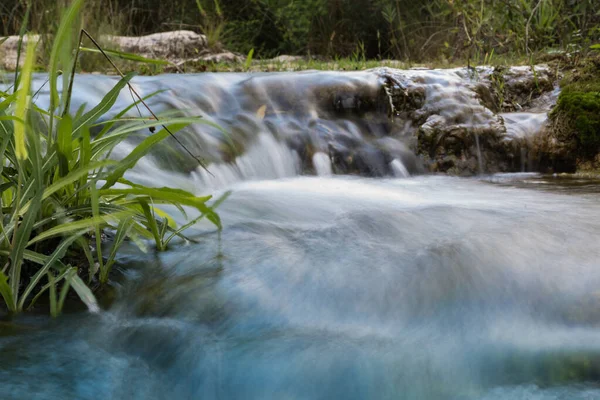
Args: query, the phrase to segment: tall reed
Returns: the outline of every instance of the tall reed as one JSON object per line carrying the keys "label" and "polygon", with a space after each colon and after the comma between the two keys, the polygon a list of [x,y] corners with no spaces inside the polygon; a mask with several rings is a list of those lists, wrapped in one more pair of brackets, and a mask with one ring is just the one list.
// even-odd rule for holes
{"label": "tall reed", "polygon": [[[126,240],[131,240],[144,248],[146,241],[153,241],[157,250],[165,250],[174,237],[182,237],[182,230],[191,225],[177,226],[171,216],[158,206],[166,204],[196,209],[200,214],[191,224],[204,217],[220,228],[220,220],[210,204],[210,196],[200,197],[180,189],[145,187],[125,180],[125,173],[156,144],[192,123],[204,123],[200,118],[138,118],[122,119],[125,114],[143,100],[139,100],[118,113],[116,117],[100,122],[105,114],[114,107],[119,93],[127,88],[133,74],[125,75],[104,97],[100,103],[86,111],[81,109],[74,114],[69,110],[76,65],[78,21],[85,0],[76,0],[66,9],[56,31],[49,61],[48,85],[50,89],[50,108],[42,109],[35,104],[33,72],[36,46],[33,40],[28,41],[23,65],[9,90],[0,94],[0,303],[11,316],[32,307],[42,294],[49,293],[50,313],[55,316],[60,313],[71,289],[91,310],[98,307],[92,291],[108,282],[119,246]],[[106,158],[117,145],[134,133],[155,125],[163,129],[146,137],[121,162]],[[107,232],[112,236],[112,249],[108,256],[104,254]]]}

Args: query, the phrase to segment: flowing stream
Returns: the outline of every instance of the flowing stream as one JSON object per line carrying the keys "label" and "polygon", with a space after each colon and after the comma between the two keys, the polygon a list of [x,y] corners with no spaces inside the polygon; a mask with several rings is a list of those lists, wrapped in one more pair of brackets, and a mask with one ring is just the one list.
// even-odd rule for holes
{"label": "flowing stream", "polygon": [[[425,174],[421,159],[414,152],[415,122],[391,106],[382,71],[353,73],[315,73],[260,75],[229,74],[155,77],[133,80],[143,94],[166,89],[149,101],[159,111],[179,109],[217,123],[228,133],[198,124],[181,137],[209,163],[210,174],[183,158],[173,142],[142,161],[127,177],[140,182],[218,195],[231,190],[231,195],[218,209],[224,224],[221,234],[202,222],[187,232],[199,242],[181,244],[162,254],[144,254],[126,245],[119,256],[124,267],[113,305],[100,313],[74,312],[54,321],[26,315],[12,328],[0,326],[0,398],[5,399],[479,399],[600,399],[600,181],[539,175],[534,173],[488,174],[465,178]],[[500,126],[507,138],[542,129],[544,110],[499,115],[482,106],[462,71],[394,71],[395,81],[423,87],[422,109],[435,109],[435,118],[475,126]],[[116,80],[109,76],[78,76],[74,107],[94,105]],[[132,101],[125,91],[115,106],[115,112]],[[117,157],[125,155],[135,144],[136,138],[120,147]],[[43,88],[36,101],[42,107],[48,99]]]}

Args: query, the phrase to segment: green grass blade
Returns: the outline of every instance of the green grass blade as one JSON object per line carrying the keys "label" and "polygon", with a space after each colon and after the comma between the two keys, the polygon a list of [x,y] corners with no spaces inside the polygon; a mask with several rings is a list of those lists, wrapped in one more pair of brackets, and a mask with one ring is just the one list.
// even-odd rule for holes
{"label": "green grass blade", "polygon": [[161,200],[170,203],[194,207],[202,213],[206,214],[206,218],[210,220],[217,228],[221,229],[222,227],[219,216],[214,212],[212,208],[205,204],[212,196],[199,197],[180,189],[175,189],[163,187],[158,188],[134,187],[126,189],[109,189],[101,190],[102,195],[122,195],[124,194],[140,196],[147,196],[155,200]]}
{"label": "green grass blade", "polygon": [[14,87],[13,91],[15,92],[18,90],[19,82],[19,78],[18,76],[19,70],[18,66],[20,65],[21,56],[23,41],[29,22],[31,10],[31,4],[28,4],[25,14],[21,22],[21,27],[19,33],[19,41],[17,47],[17,55],[15,72]]}
{"label": "green grass blade", "polygon": [[244,66],[244,67],[247,72],[250,68],[251,67],[254,53],[254,48],[252,48],[247,55],[247,57]]}
{"label": "green grass blade", "polygon": [[71,284],[72,275],[77,273],[77,272],[76,268],[69,268],[64,279],[64,283],[60,293],[57,306],[57,310],[58,314],[62,313],[62,309],[63,309],[67,294],[68,294]]}
{"label": "green grass blade", "polygon": [[56,286],[56,281],[55,277],[51,271],[48,271],[47,274],[49,289],[50,309],[50,313],[53,318],[56,318],[58,315],[57,305]]}
{"label": "green grass blade", "polygon": [[34,244],[52,237],[73,233],[83,229],[87,231],[92,230],[97,226],[100,226],[108,224],[113,221],[117,221],[131,214],[131,212],[125,211],[83,219],[63,224],[47,230],[41,233],[29,241],[28,245]]}
{"label": "green grass blade", "polygon": [[11,286],[8,283],[8,278],[0,269],[0,294],[4,300],[7,307],[11,312],[16,312],[16,305]]}
{"label": "green grass blade", "polygon": [[[50,57],[49,68],[50,92],[50,112],[53,113],[58,105],[59,99],[57,84],[57,80],[59,73],[59,69],[60,61],[65,58],[65,51],[69,56],[71,49],[71,44],[70,36],[72,33],[72,28],[82,6],[85,0],[74,0],[62,19],[54,39],[53,45]],[[69,87],[63,81],[63,89]],[[69,68],[69,65],[64,65],[63,68]]]}
{"label": "green grass blade", "polygon": [[71,285],[82,301],[88,308],[89,312],[99,312],[100,310],[98,303],[93,293],[89,288],[77,274],[70,277],[70,283]]}
{"label": "green grass blade", "polygon": [[90,242],[86,239],[80,237],[75,243],[80,247],[84,254],[88,262],[89,267],[88,272],[89,279],[88,284],[91,282],[97,272],[96,264],[95,264],[93,255],[90,248]]}
{"label": "green grass blade", "polygon": [[99,120],[97,119],[106,114],[115,104],[121,91],[135,75],[135,73],[130,73],[120,80],[103,98],[98,105],[97,105],[91,110],[76,120],[74,124],[73,136],[77,138],[77,134],[84,126],[88,126]]}
{"label": "green grass blade", "polygon": [[146,138],[128,155],[122,160],[117,167],[106,180],[106,182],[102,188],[106,189],[111,187],[124,175],[126,171],[132,168],[137,162],[140,159],[148,153],[154,145],[165,139],[171,135],[187,126],[189,124],[177,124],[170,127],[170,133],[166,128]]}
{"label": "green grass blade", "polygon": [[39,189],[33,199],[30,207],[27,213],[26,212],[21,223],[16,231],[15,238],[11,252],[10,258],[11,260],[10,281],[15,302],[19,297],[19,292],[21,280],[21,269],[23,261],[23,254],[27,246],[41,203],[41,197],[42,193]]}
{"label": "green grass blade", "polygon": [[69,164],[73,157],[72,142],[73,122],[71,117],[67,114],[59,121],[57,132],[57,150],[59,161],[59,173],[62,178],[69,173]]}
{"label": "green grass blade", "polygon": [[178,203],[196,208],[201,207],[206,207],[206,202],[212,198],[212,196],[196,196],[191,193],[181,189],[175,189],[166,187],[156,188],[151,188],[140,186],[136,186],[131,188],[117,189],[102,189],[100,193],[107,196],[114,195],[126,195],[147,196],[147,197],[159,199],[174,203]]}
{"label": "green grass blade", "polygon": [[[92,180],[90,188],[90,197],[92,212],[93,217],[96,218],[100,217],[100,198],[99,191],[97,187],[97,180]],[[100,225],[96,225],[94,229],[96,245],[96,250],[99,266],[100,271],[103,271],[104,267],[103,265],[102,246],[102,230]]]}
{"label": "green grass blade", "polygon": [[102,137],[118,122],[122,122],[124,115],[132,109],[142,103],[142,100],[145,101],[150,98],[158,94],[166,91],[165,89],[161,89],[154,92],[144,97],[140,100],[138,100],[128,106],[122,110],[112,119],[104,122],[102,130],[96,135],[96,139],[100,139]]}
{"label": "green grass blade", "polygon": [[[201,214],[201,215],[195,218],[184,225],[173,231],[171,235],[164,241],[165,246],[167,246],[175,236],[183,237],[184,239],[191,240],[182,236],[182,232],[194,225],[206,216],[205,214]],[[211,206],[213,210],[215,209],[231,195],[231,191],[227,191],[216,200]]]}
{"label": "green grass blade", "polygon": [[26,128],[27,114],[29,106],[30,98],[29,94],[30,90],[33,67],[35,59],[35,44],[31,38],[28,42],[25,61],[21,74],[21,84],[16,101],[15,108],[14,135],[16,156],[20,160],[25,160],[28,156],[26,145]]}
{"label": "green grass blade", "polygon": [[[46,199],[58,191],[62,189],[83,177],[87,177],[90,171],[99,168],[110,165],[113,165],[117,162],[110,160],[105,160],[103,161],[95,162],[79,169],[73,171],[66,176],[60,179],[48,187],[44,190],[42,199]],[[16,211],[18,215],[22,215],[30,209],[31,201]]]}
{"label": "green grass blade", "polygon": [[[78,168],[87,168],[90,163],[91,159],[91,139],[89,129],[85,126],[81,131],[79,150],[80,151]],[[89,191],[77,191],[77,204],[84,204],[89,196]],[[79,189],[85,188],[87,183],[89,182],[87,176],[83,176],[79,179],[79,183],[78,185]]]}
{"label": "green grass blade", "polygon": [[[37,301],[50,287],[50,283],[48,283],[42,287],[36,294],[28,305],[27,310],[31,310]],[[69,273],[70,269],[64,267],[65,271],[60,274],[60,275],[55,278],[56,282],[58,282],[65,278],[68,273]]]}
{"label": "green grass blade", "polygon": [[81,236],[87,232],[87,229],[83,230],[80,227],[79,231],[64,239],[63,240],[54,251],[46,260],[44,264],[31,279],[18,302],[18,311],[22,310],[25,302],[43,276],[50,272],[50,268],[54,266],[54,264],[62,259],[72,244]]}
{"label": "green grass blade", "polygon": [[117,251],[124,241],[129,235],[132,229],[134,223],[132,218],[130,217],[121,220],[118,226],[115,237],[113,238],[111,251],[105,265],[106,276],[105,279],[107,279],[111,269],[114,264],[116,260]]}
{"label": "green grass blade", "polygon": [[152,234],[155,241],[156,247],[159,251],[163,251],[162,241],[159,232],[157,222],[154,215],[151,210],[147,202],[141,199],[140,198],[139,203],[142,208],[145,217],[146,223],[149,229]]}
{"label": "green grass blade", "polygon": [[[168,65],[171,63],[164,60],[147,58],[131,53],[124,52],[120,51],[103,49],[104,53],[115,57],[130,61],[139,62],[150,64],[161,65]],[[100,50],[94,48],[80,47],[80,50],[86,52],[102,54]]]}

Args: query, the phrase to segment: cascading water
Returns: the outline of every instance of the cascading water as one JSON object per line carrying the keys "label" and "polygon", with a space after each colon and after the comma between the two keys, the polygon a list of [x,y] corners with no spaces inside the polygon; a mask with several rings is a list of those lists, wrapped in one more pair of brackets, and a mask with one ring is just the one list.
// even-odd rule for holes
{"label": "cascading water", "polygon": [[[433,136],[447,153],[457,143],[470,147],[474,131],[481,136],[482,164],[490,168],[492,136],[499,134],[502,145],[522,121],[517,114],[496,114],[484,106],[473,78],[460,71],[401,71],[379,70],[356,73],[316,73],[262,75],[228,74],[153,77],[133,80],[142,94],[167,89],[149,101],[157,111],[184,110],[219,124],[229,136],[214,127],[194,126],[180,138],[209,163],[209,174],[181,156],[174,143],[157,150],[153,158],[143,159],[127,178],[158,186],[176,186],[201,193],[231,190],[233,194],[218,208],[225,227],[219,235],[209,225],[199,224],[189,232],[199,243],[182,244],[167,253],[144,255],[126,246],[119,257],[126,267],[114,304],[105,312],[69,314],[56,323],[24,318],[22,331],[0,332],[2,399],[59,399],[441,399],[600,399],[600,302],[599,298],[600,184],[596,181],[545,177],[535,174],[501,174],[470,178],[418,175],[429,161],[412,153]],[[100,76],[78,76],[74,108],[84,103],[92,105],[116,80]],[[437,147],[430,161],[440,166],[446,156]],[[132,101],[124,91],[115,111]],[[135,142],[123,144],[116,157],[127,154]],[[42,90],[38,102],[46,101]]]}
{"label": "cascading water", "polygon": [[[154,161],[147,161],[138,171],[141,178],[148,177],[152,162],[156,165],[151,180],[157,183],[156,176],[163,176],[167,184],[171,179],[164,170],[191,175],[195,186],[209,189],[223,187],[236,181],[279,178],[305,174],[357,174],[365,176],[405,176],[425,170],[466,174],[520,171],[521,163],[509,165],[507,160],[521,159],[520,151],[512,151],[510,143],[524,143],[541,129],[546,119],[546,113],[557,96],[550,91],[539,93],[529,105],[531,112],[495,114],[490,108],[493,86],[491,69],[415,70],[404,71],[382,68],[369,71],[341,73],[317,72],[261,74],[217,74],[171,75],[135,78],[132,84],[143,97],[154,94],[147,102],[156,113],[166,112],[200,116],[222,128],[198,124],[177,135],[184,145],[209,165],[212,175],[207,173],[173,141],[168,141],[156,151]],[[76,77],[72,108],[76,111],[81,105],[93,106],[117,83],[118,78],[94,75],[81,75]],[[540,67],[535,73],[517,67],[507,73],[506,82],[536,81],[537,87],[548,87],[549,71]],[[44,76],[39,75],[33,84],[38,105],[43,108],[48,106],[49,93]],[[134,96],[123,89],[114,107],[114,114],[130,105]],[[145,110],[137,107],[129,111],[128,116],[149,116]],[[129,154],[131,143],[121,150],[122,155]]]}

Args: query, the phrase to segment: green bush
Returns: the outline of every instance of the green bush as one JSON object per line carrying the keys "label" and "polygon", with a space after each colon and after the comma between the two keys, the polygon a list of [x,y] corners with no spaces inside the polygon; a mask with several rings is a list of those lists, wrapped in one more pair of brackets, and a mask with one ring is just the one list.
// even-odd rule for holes
{"label": "green bush", "polygon": [[[549,48],[560,48],[575,52],[586,49],[600,38],[600,15],[597,11],[596,0],[431,0],[425,1],[403,0],[95,0],[90,0],[84,14],[84,21],[89,31],[106,33],[112,23],[113,33],[139,35],[174,29],[192,29],[207,33],[210,38],[219,38],[228,49],[246,54],[254,47],[258,59],[280,54],[308,54],[335,57],[350,57],[356,50],[361,42],[367,58],[392,58],[413,61],[469,58],[481,63],[492,51],[497,55],[528,55],[532,52]],[[32,0],[31,27],[38,32],[49,33],[54,32],[57,7],[68,0]],[[17,34],[27,3],[21,0],[3,0],[0,4],[0,26],[4,26],[4,34]]]}
{"label": "green bush", "polygon": [[[0,92],[0,257],[0,307],[4,306],[10,314],[16,314],[33,305],[42,294],[48,292],[51,315],[59,315],[71,288],[88,307],[96,307],[93,290],[107,283],[120,244],[129,238],[143,247],[147,240],[154,241],[157,250],[165,250],[172,239],[182,235],[180,231],[204,216],[220,229],[220,218],[207,203],[211,196],[199,197],[179,189],[144,187],[125,180],[124,174],[157,143],[191,123],[202,122],[197,118],[175,118],[153,121],[146,119],[120,119],[134,104],[109,121],[99,122],[103,115],[115,105],[118,93],[126,87],[132,75],[125,76],[93,109],[70,114],[70,88],[75,75],[70,73],[75,68],[74,49],[78,44],[72,41],[74,24],[84,0],[76,0],[66,12],[56,33],[49,66],[50,108],[42,111],[32,100],[31,87],[35,48],[31,43],[26,50],[24,67],[20,70],[11,93]],[[149,128],[150,124],[164,127],[159,131],[147,137],[122,161],[113,161],[108,158],[112,150],[132,133]],[[199,217],[183,227],[178,227],[167,213],[156,207],[164,204],[190,207],[199,211]],[[102,257],[107,232],[113,237],[111,252],[107,258]],[[57,80],[62,79],[64,91],[58,93]],[[92,137],[90,130],[100,131]]]}

